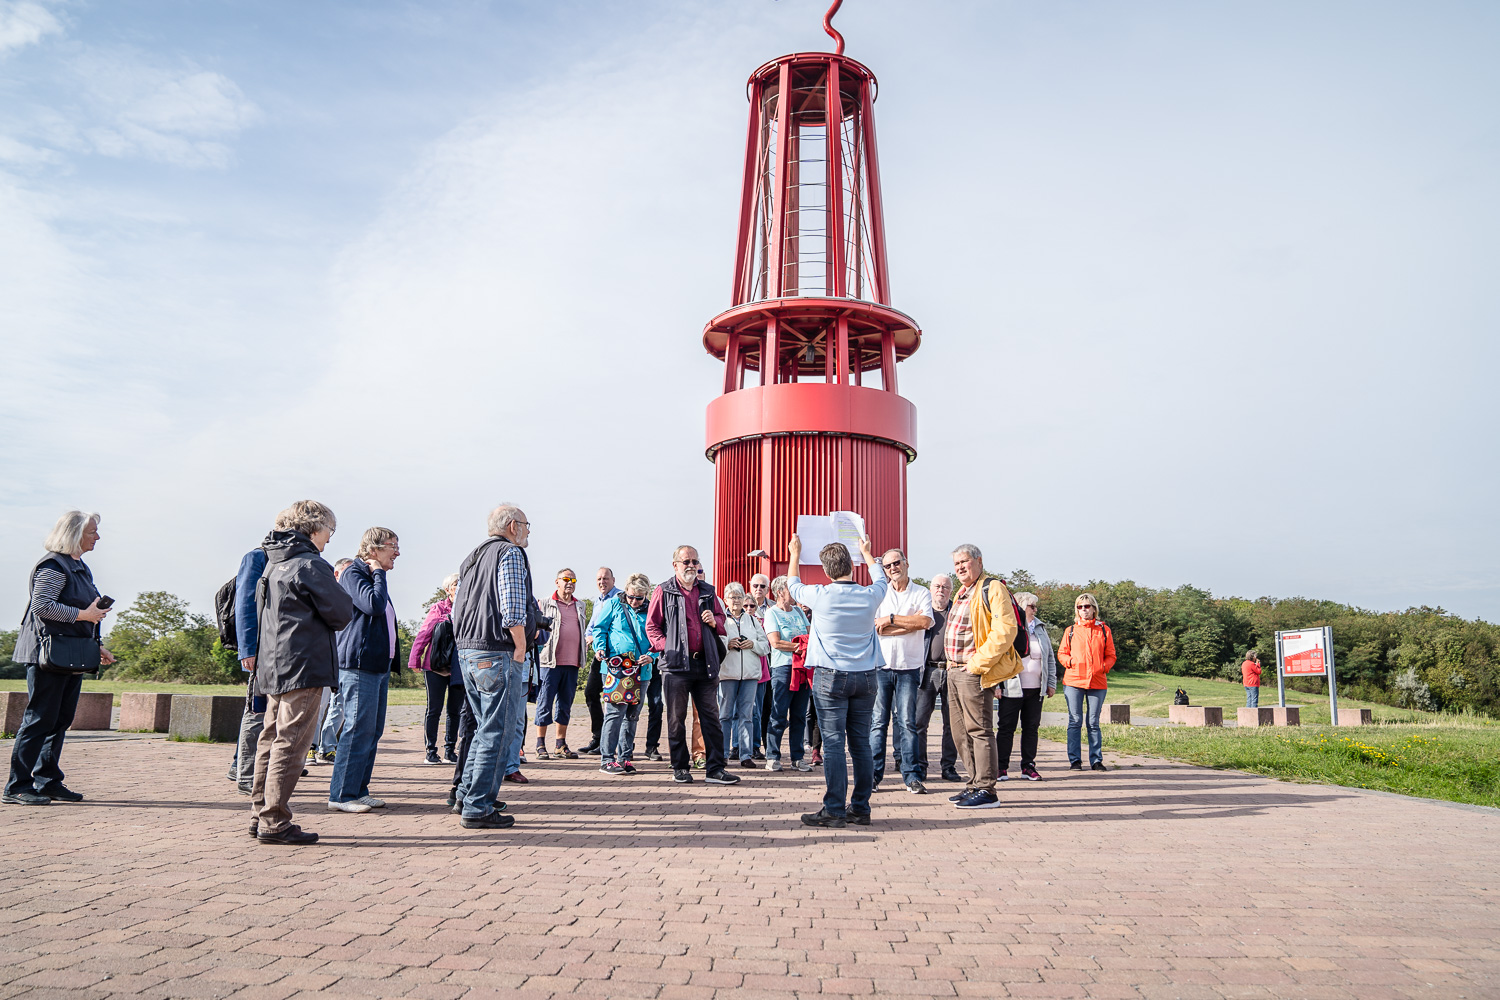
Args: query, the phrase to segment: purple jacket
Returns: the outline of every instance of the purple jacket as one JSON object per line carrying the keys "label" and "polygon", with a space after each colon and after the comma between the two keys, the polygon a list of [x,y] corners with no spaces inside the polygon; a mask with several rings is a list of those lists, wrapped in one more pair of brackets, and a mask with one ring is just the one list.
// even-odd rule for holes
{"label": "purple jacket", "polygon": [[414,670],[430,670],[431,639],[434,630],[439,622],[450,619],[452,607],[451,601],[446,596],[432,605],[422,623],[416,636],[411,649],[408,666]]}

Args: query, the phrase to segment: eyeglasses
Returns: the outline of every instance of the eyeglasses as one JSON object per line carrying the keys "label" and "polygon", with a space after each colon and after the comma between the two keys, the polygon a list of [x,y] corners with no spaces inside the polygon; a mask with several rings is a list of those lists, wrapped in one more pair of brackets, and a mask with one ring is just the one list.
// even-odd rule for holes
{"label": "eyeglasses", "polygon": [[882,568],[888,571],[899,568],[903,563],[902,559],[894,562],[882,564]]}
{"label": "eyeglasses", "polygon": [[628,602],[637,603],[645,601],[646,599],[645,595],[631,595],[627,594],[625,598]]}
{"label": "eyeglasses", "polygon": [[679,560],[678,564],[685,566],[701,566],[701,562],[695,558],[691,560]]}

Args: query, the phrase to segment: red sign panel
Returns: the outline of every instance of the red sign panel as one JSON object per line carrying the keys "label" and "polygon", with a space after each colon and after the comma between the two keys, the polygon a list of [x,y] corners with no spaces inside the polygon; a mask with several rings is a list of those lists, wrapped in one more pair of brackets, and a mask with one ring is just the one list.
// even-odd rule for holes
{"label": "red sign panel", "polygon": [[1322,676],[1326,674],[1327,652],[1325,648],[1326,634],[1323,628],[1300,632],[1286,632],[1279,635],[1282,660],[1282,676]]}

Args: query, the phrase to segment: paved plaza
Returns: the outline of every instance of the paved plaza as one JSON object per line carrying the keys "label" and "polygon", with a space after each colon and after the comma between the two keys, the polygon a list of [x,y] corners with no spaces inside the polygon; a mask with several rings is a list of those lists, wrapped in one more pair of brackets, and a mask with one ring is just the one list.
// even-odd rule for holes
{"label": "paved plaza", "polygon": [[537,998],[559,996],[742,999],[826,996],[1468,998],[1500,996],[1500,812],[1109,755],[1110,773],[1069,773],[1060,746],[1043,744],[1043,782],[1003,784],[1001,810],[956,812],[941,794],[877,793],[872,827],[812,831],[796,821],[821,795],[820,773],[746,771],[739,787],[674,786],[667,765],[646,763],[638,777],[607,777],[586,761],[529,764],[530,786],[504,786],[518,825],[508,832],[463,831],[443,806],[449,769],[422,765],[420,729],[402,725],[384,739],[371,790],[391,804],[366,816],[324,812],[329,767],[315,767],[296,793],[297,820],[324,838],[311,849],[260,845],[248,836],[248,803],[224,778],[229,748],[153,739],[73,741],[63,755],[70,785],[90,796],[84,804],[0,808],[5,877],[0,884],[0,997],[219,997],[266,1000],[300,997]]}

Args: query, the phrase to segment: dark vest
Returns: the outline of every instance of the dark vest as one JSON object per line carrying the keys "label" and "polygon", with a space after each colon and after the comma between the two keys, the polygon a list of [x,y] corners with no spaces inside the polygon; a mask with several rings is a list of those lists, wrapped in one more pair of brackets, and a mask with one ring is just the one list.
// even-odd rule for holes
{"label": "dark vest", "polygon": [[[460,566],[458,589],[451,615],[456,648],[462,650],[501,651],[514,652],[514,643],[509,628],[502,626],[502,615],[498,589],[498,573],[500,560],[507,551],[518,547],[504,538],[492,537],[471,552]],[[526,609],[525,634],[528,649],[534,647],[537,633],[537,614],[529,560],[523,547],[521,553],[525,569]]]}
{"label": "dark vest", "polygon": [[[98,637],[98,624],[88,622],[52,622],[37,617],[28,603],[12,657],[14,663],[32,665],[40,660],[40,635],[43,631],[54,636]],[[87,608],[99,595],[87,565],[64,554],[48,553],[35,563],[29,578],[28,591],[40,569],[49,565],[65,574],[66,581],[63,589],[56,599],[58,603],[81,610]]]}
{"label": "dark vest", "polygon": [[[674,673],[689,672],[691,668],[686,619],[687,614],[698,616],[702,611],[714,608],[715,594],[712,586],[701,579],[696,582],[692,596],[692,608],[688,607],[689,602],[674,575],[661,585],[663,596],[662,606],[663,618],[664,648],[662,652],[662,666],[665,671]],[[717,679],[720,667],[719,638],[712,626],[700,622],[703,654],[710,679]]]}

